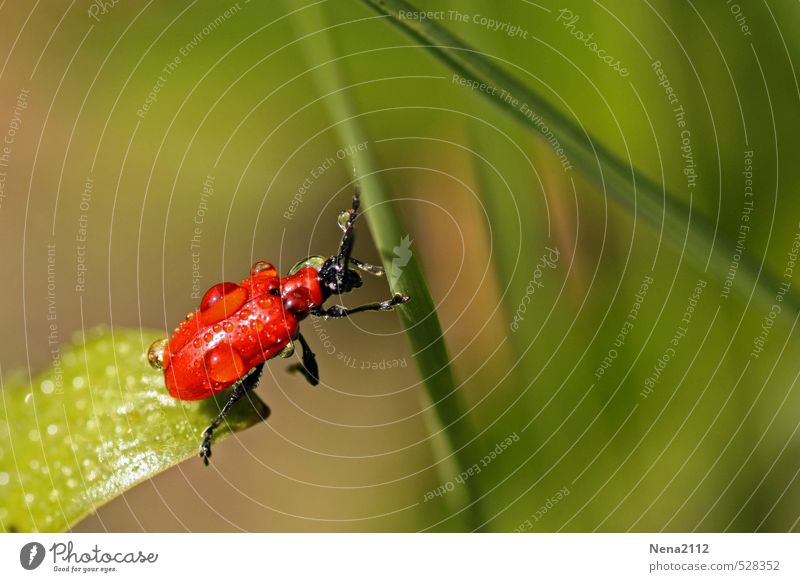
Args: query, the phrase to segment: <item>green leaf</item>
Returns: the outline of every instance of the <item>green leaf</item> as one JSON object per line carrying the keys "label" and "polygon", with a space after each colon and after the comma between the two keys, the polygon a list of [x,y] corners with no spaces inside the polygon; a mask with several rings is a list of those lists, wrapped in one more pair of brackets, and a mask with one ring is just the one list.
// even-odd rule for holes
{"label": "green leaf", "polygon": [[[127,489],[188,458],[201,462],[197,455],[201,432],[218,413],[227,396],[227,391],[212,399],[193,402],[178,401],[168,395],[162,373],[148,366],[145,353],[150,343],[162,335],[151,331],[104,329],[90,332],[86,338],[58,352],[54,365],[29,383],[18,376],[4,379],[0,395],[0,532],[62,531]],[[249,401],[238,403],[216,434],[217,438],[253,425],[268,416],[268,408],[252,394]]]}
{"label": "green leaf", "polygon": [[[537,122],[542,121],[556,135],[574,165],[597,184],[602,191],[618,201],[628,211],[650,223],[664,239],[680,249],[685,257],[703,270],[725,278],[734,250],[730,243],[715,236],[715,230],[705,219],[677,199],[663,186],[646,177],[630,164],[617,156],[599,140],[566,116],[548,101],[494,63],[480,52],[469,46],[432,19],[402,18],[401,13],[419,13],[418,9],[404,0],[361,0],[378,12],[389,17],[392,22],[449,67],[463,77],[478,84],[504,90],[501,97],[501,91],[478,91],[482,96],[507,113],[541,139],[542,131]],[[780,282],[744,252],[733,285],[744,295],[752,294],[765,305],[772,305]],[[800,309],[800,298],[788,293],[784,304],[791,307],[782,314],[792,318]],[[542,120],[528,116],[527,111],[536,111]]]}
{"label": "green leaf", "polygon": [[[458,390],[435,307],[417,256],[412,253],[407,264],[392,276],[392,291],[408,295],[412,300],[397,310],[403,323],[439,424],[438,433],[432,435],[433,440],[444,436],[452,453],[447,459],[441,459],[441,464],[452,471],[454,465],[459,472],[475,463],[482,455],[473,452],[478,439],[466,412],[466,407]],[[358,111],[351,100],[330,40],[330,34],[323,15],[317,6],[312,5],[294,17],[293,22],[302,35],[298,40],[306,54],[322,99],[334,120],[334,127],[343,146],[362,143],[369,140],[361,124]],[[393,264],[397,257],[395,249],[410,232],[402,226],[378,165],[370,148],[356,150],[352,157],[357,179],[362,189],[362,204],[370,210],[364,214],[387,274],[393,274]],[[469,528],[474,530],[484,523],[481,499],[474,480],[467,480],[464,485],[468,499],[467,506],[454,512],[453,517],[463,513]]]}

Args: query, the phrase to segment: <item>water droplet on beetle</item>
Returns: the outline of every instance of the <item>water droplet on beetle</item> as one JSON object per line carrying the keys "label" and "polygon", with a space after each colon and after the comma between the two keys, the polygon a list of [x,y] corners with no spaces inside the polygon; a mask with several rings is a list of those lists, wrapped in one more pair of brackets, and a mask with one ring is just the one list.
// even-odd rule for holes
{"label": "water droplet on beetle", "polygon": [[208,352],[205,356],[205,363],[208,374],[211,379],[218,382],[231,382],[241,377],[246,370],[241,356],[235,349],[228,345],[220,345]]}
{"label": "water droplet on beetle", "polygon": [[274,265],[266,261],[258,261],[252,266],[251,271],[251,276],[268,277],[277,277],[277,270]]}
{"label": "water droplet on beetle", "polygon": [[218,322],[233,314],[243,306],[246,302],[248,297],[248,293],[246,289],[234,283],[226,282],[222,282],[212,287],[206,292],[201,301],[199,313],[199,321],[205,325],[210,325]]}
{"label": "water droplet on beetle", "polygon": [[148,362],[152,368],[161,370],[168,366],[168,353],[167,349],[168,341],[167,339],[159,339],[152,343],[148,350],[147,355]]}
{"label": "water droplet on beetle", "polygon": [[305,268],[313,268],[319,272],[327,261],[326,257],[318,256],[310,256],[295,264],[289,271],[289,275],[293,275]]}
{"label": "water droplet on beetle", "polygon": [[285,358],[291,357],[295,353],[294,342],[290,341],[278,354],[280,357]]}

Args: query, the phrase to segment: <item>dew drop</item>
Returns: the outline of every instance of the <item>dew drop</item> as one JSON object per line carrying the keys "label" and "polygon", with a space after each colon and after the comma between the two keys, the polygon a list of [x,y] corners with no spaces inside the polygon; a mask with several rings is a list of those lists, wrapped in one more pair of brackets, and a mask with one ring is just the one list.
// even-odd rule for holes
{"label": "dew drop", "polygon": [[277,271],[273,264],[265,261],[258,261],[252,266],[251,271],[251,276],[266,277],[277,277]]}
{"label": "dew drop", "polygon": [[295,352],[294,343],[291,340],[277,355],[282,358],[287,358],[292,356]]}
{"label": "dew drop", "polygon": [[72,386],[77,389],[83,388],[85,384],[85,380],[82,376],[77,376],[73,378],[72,382]]}
{"label": "dew drop", "polygon": [[24,498],[27,504],[31,504],[34,500],[35,498],[33,494],[29,493],[27,494],[26,494]]}
{"label": "dew drop", "polygon": [[223,325],[223,328],[225,332],[229,333],[233,331],[234,329],[234,325],[230,322],[226,321]]}
{"label": "dew drop", "polygon": [[202,340],[201,342],[200,338],[195,338],[192,343],[193,347],[198,348],[202,345]]}
{"label": "dew drop", "polygon": [[318,271],[320,271],[324,265],[327,259],[321,256],[310,256],[297,263],[290,269],[289,274],[292,275],[296,274],[304,268],[312,268]]}
{"label": "dew drop", "polygon": [[222,326],[219,324],[214,324],[212,328],[213,332],[216,333],[220,333],[222,330]]}
{"label": "dew drop", "polygon": [[169,357],[167,349],[168,341],[167,339],[159,339],[152,343],[148,350],[147,357],[149,365],[156,369],[163,369],[169,365]]}
{"label": "dew drop", "polygon": [[341,211],[338,217],[337,221],[340,228],[343,232],[346,231],[347,225],[351,217],[351,210]]}
{"label": "dew drop", "polygon": [[0,472],[0,486],[3,486],[8,484],[10,479],[9,473],[5,472]]}
{"label": "dew drop", "polygon": [[241,377],[246,370],[242,359],[239,353],[235,349],[228,345],[220,345],[208,352],[205,357],[206,368],[211,379],[217,382],[231,382]]}
{"label": "dew drop", "polygon": [[222,282],[212,287],[206,292],[201,301],[199,315],[200,322],[205,325],[209,325],[221,321],[241,308],[247,300],[248,294],[246,289],[234,283],[226,282]]}
{"label": "dew drop", "polygon": [[53,382],[51,380],[47,379],[41,382],[41,389],[44,394],[51,394],[54,390],[55,386]]}
{"label": "dew drop", "polygon": [[207,343],[209,343],[212,341],[213,337],[213,335],[209,332],[203,336],[203,340]]}
{"label": "dew drop", "polygon": [[58,426],[54,424],[50,424],[49,426],[48,424],[47,431],[48,435],[55,435],[58,431]]}

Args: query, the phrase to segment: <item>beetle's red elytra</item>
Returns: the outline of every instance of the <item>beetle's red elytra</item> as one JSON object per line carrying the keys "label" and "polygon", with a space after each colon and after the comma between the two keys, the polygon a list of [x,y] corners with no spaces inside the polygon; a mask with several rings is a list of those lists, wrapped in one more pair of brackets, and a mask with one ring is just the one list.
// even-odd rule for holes
{"label": "beetle's red elytra", "polygon": [[234,404],[256,385],[265,361],[278,356],[288,357],[294,353],[294,342],[299,340],[302,350],[302,363],[294,366],[314,386],[320,381],[315,356],[299,331],[299,323],[310,314],[328,318],[339,318],[363,311],[387,311],[408,301],[409,297],[398,293],[388,300],[348,309],[337,304],[325,310],[322,305],[330,296],[345,293],[363,285],[359,273],[350,267],[378,276],[383,275],[383,268],[350,257],[355,237],[354,224],[359,212],[359,190],[356,186],[351,210],[340,213],[339,222],[343,235],[337,254],[330,257],[312,256],[297,263],[286,276],[280,278],[273,264],[261,260],[252,266],[249,277],[239,283],[225,282],[216,284],[205,293],[197,310],[189,314],[175,329],[171,338],[156,341],[150,346],[147,356],[150,365],[164,371],[166,387],[172,397],[183,400],[204,399],[233,386],[230,398],[212,424],[204,431],[200,454],[206,465],[211,454],[211,437]]}
{"label": "beetle's red elytra", "polygon": [[229,387],[256,365],[281,353],[298,334],[298,322],[308,315],[311,308],[322,305],[323,295],[318,279],[318,271],[311,267],[304,267],[294,274],[278,279],[276,269],[272,264],[260,261],[252,267],[250,277],[239,283],[223,282],[212,287],[204,294],[199,308],[182,321],[164,347],[158,349],[161,355],[156,357],[164,371],[167,389],[173,397],[184,400],[194,400],[206,398]]}

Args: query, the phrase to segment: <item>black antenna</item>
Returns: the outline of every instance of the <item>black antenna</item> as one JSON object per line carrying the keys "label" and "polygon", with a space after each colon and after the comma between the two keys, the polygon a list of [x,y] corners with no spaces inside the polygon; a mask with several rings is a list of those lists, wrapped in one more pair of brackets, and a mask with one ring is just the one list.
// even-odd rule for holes
{"label": "black antenna", "polygon": [[357,217],[360,205],[360,183],[356,182],[352,203],[352,208],[348,211],[342,212],[339,217],[339,226],[343,231],[343,235],[336,260],[342,274],[346,273],[349,266],[351,254],[355,238],[354,224]]}

